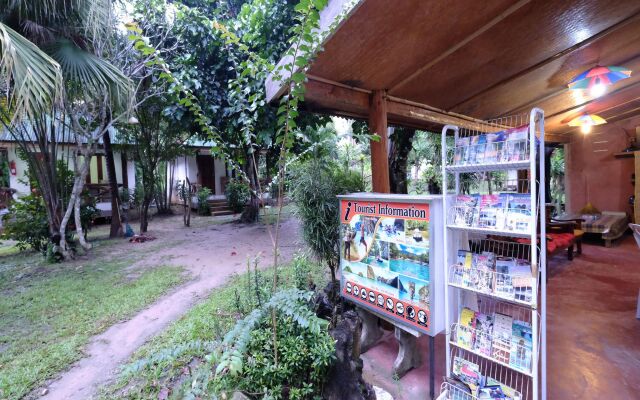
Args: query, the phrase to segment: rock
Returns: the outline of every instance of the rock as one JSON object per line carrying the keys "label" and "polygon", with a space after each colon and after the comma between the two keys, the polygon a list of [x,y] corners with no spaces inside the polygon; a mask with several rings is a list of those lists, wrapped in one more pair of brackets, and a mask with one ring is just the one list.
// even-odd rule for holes
{"label": "rock", "polygon": [[385,390],[379,387],[375,386],[373,386],[376,396],[377,400],[394,400],[391,394]]}
{"label": "rock", "polygon": [[237,391],[235,392],[234,392],[232,397],[231,400],[249,400],[251,399],[241,392]]}
{"label": "rock", "polygon": [[376,400],[376,395],[371,385],[365,382],[362,377],[362,371],[363,363],[360,357],[360,339],[361,323],[360,319],[355,311],[347,311],[342,314],[337,323],[335,328],[330,330],[330,335],[336,340],[336,359],[327,376],[327,382],[324,389],[323,398],[327,400],[340,400],[344,399],[355,400]]}
{"label": "rock", "polygon": [[48,394],[49,392],[50,391],[46,388],[45,388],[41,390],[40,395],[40,396],[44,396]]}
{"label": "rock", "polygon": [[317,294],[314,301],[316,313],[317,316],[324,319],[331,319],[334,313],[335,304],[334,299],[337,297],[339,289],[339,282],[329,282],[322,292]]}

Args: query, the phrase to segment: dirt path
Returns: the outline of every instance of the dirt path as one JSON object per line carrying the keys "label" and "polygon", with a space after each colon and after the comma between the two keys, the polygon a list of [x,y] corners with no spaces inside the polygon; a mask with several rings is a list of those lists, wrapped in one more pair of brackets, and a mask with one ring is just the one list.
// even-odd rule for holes
{"label": "dirt path", "polygon": [[[271,240],[265,226],[247,226],[227,224],[177,230],[175,226],[181,223],[180,219],[175,217],[158,224],[150,224],[156,229],[149,233],[157,237],[157,241],[148,243],[157,245],[158,241],[166,242],[164,249],[139,262],[130,269],[133,274],[142,268],[151,268],[157,265],[174,265],[184,267],[192,276],[191,280],[179,287],[127,321],[115,325],[92,339],[86,349],[86,357],[77,362],[57,379],[47,386],[48,393],[40,398],[49,400],[90,399],[100,386],[114,378],[118,367],[123,363],[143,344],[164,329],[210,293],[212,289],[221,285],[234,273],[245,272],[247,257],[263,254],[262,268],[272,264],[273,255]],[[281,237],[281,254],[283,260],[288,260],[300,247],[297,220],[291,218],[282,224]],[[132,246],[144,246],[148,244],[130,244],[125,242],[118,250],[126,251]]]}

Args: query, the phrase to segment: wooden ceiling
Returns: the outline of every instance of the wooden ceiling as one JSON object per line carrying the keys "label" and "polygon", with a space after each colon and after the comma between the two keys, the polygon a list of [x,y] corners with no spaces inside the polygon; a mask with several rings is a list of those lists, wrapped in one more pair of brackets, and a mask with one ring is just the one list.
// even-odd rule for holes
{"label": "wooden ceiling", "polygon": [[[362,96],[374,90],[385,90],[391,98],[428,109],[432,108],[484,120],[526,112],[534,105],[545,110],[547,131],[556,134],[572,133],[565,123],[582,112],[596,113],[607,119],[618,120],[640,114],[640,0],[634,0],[490,0],[486,1],[468,0],[431,1],[419,0],[363,0],[340,27],[324,44],[324,48],[310,68],[310,86],[319,85],[324,88],[323,96],[309,99],[307,106],[310,110],[364,118],[366,104],[355,106],[345,99],[347,95]],[[566,85],[574,76],[597,64],[604,65],[622,65],[634,71],[632,77],[612,85],[603,97],[594,100],[586,91],[569,90]],[[395,123],[404,122],[399,115]]]}

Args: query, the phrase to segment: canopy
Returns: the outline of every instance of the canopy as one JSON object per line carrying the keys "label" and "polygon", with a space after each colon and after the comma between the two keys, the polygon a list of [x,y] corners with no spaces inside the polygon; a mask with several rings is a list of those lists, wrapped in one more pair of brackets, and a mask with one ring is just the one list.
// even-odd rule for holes
{"label": "canopy", "polygon": [[[389,124],[436,130],[448,123],[463,125],[504,116],[526,113],[535,106],[545,110],[547,141],[568,142],[566,135],[575,131],[566,124],[581,114],[599,114],[611,123],[639,114],[640,105],[640,1],[610,0],[493,0],[487,1],[465,0],[437,1],[409,0],[362,0],[353,7],[335,32],[325,40],[322,51],[309,69],[305,106],[310,111],[363,119],[371,118],[372,94],[381,91]],[[597,99],[590,96],[588,90],[570,90],[567,85],[575,76],[597,65],[614,65],[638,72],[609,86],[606,95]],[[326,30],[348,1],[331,0],[321,15],[321,28]],[[279,82],[267,81],[268,100],[272,100],[283,94]]]}

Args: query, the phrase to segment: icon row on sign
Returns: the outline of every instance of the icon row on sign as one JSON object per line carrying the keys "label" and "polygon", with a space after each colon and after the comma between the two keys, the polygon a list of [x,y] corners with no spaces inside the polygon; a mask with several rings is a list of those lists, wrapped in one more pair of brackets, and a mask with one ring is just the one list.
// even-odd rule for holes
{"label": "icon row on sign", "polygon": [[345,289],[347,293],[359,298],[363,301],[367,301],[381,308],[386,309],[387,312],[403,317],[413,322],[415,322],[426,327],[428,318],[427,313],[423,310],[417,310],[411,305],[406,306],[401,302],[390,297],[385,298],[382,294],[376,293],[372,290],[359,286],[350,282],[346,282]]}

